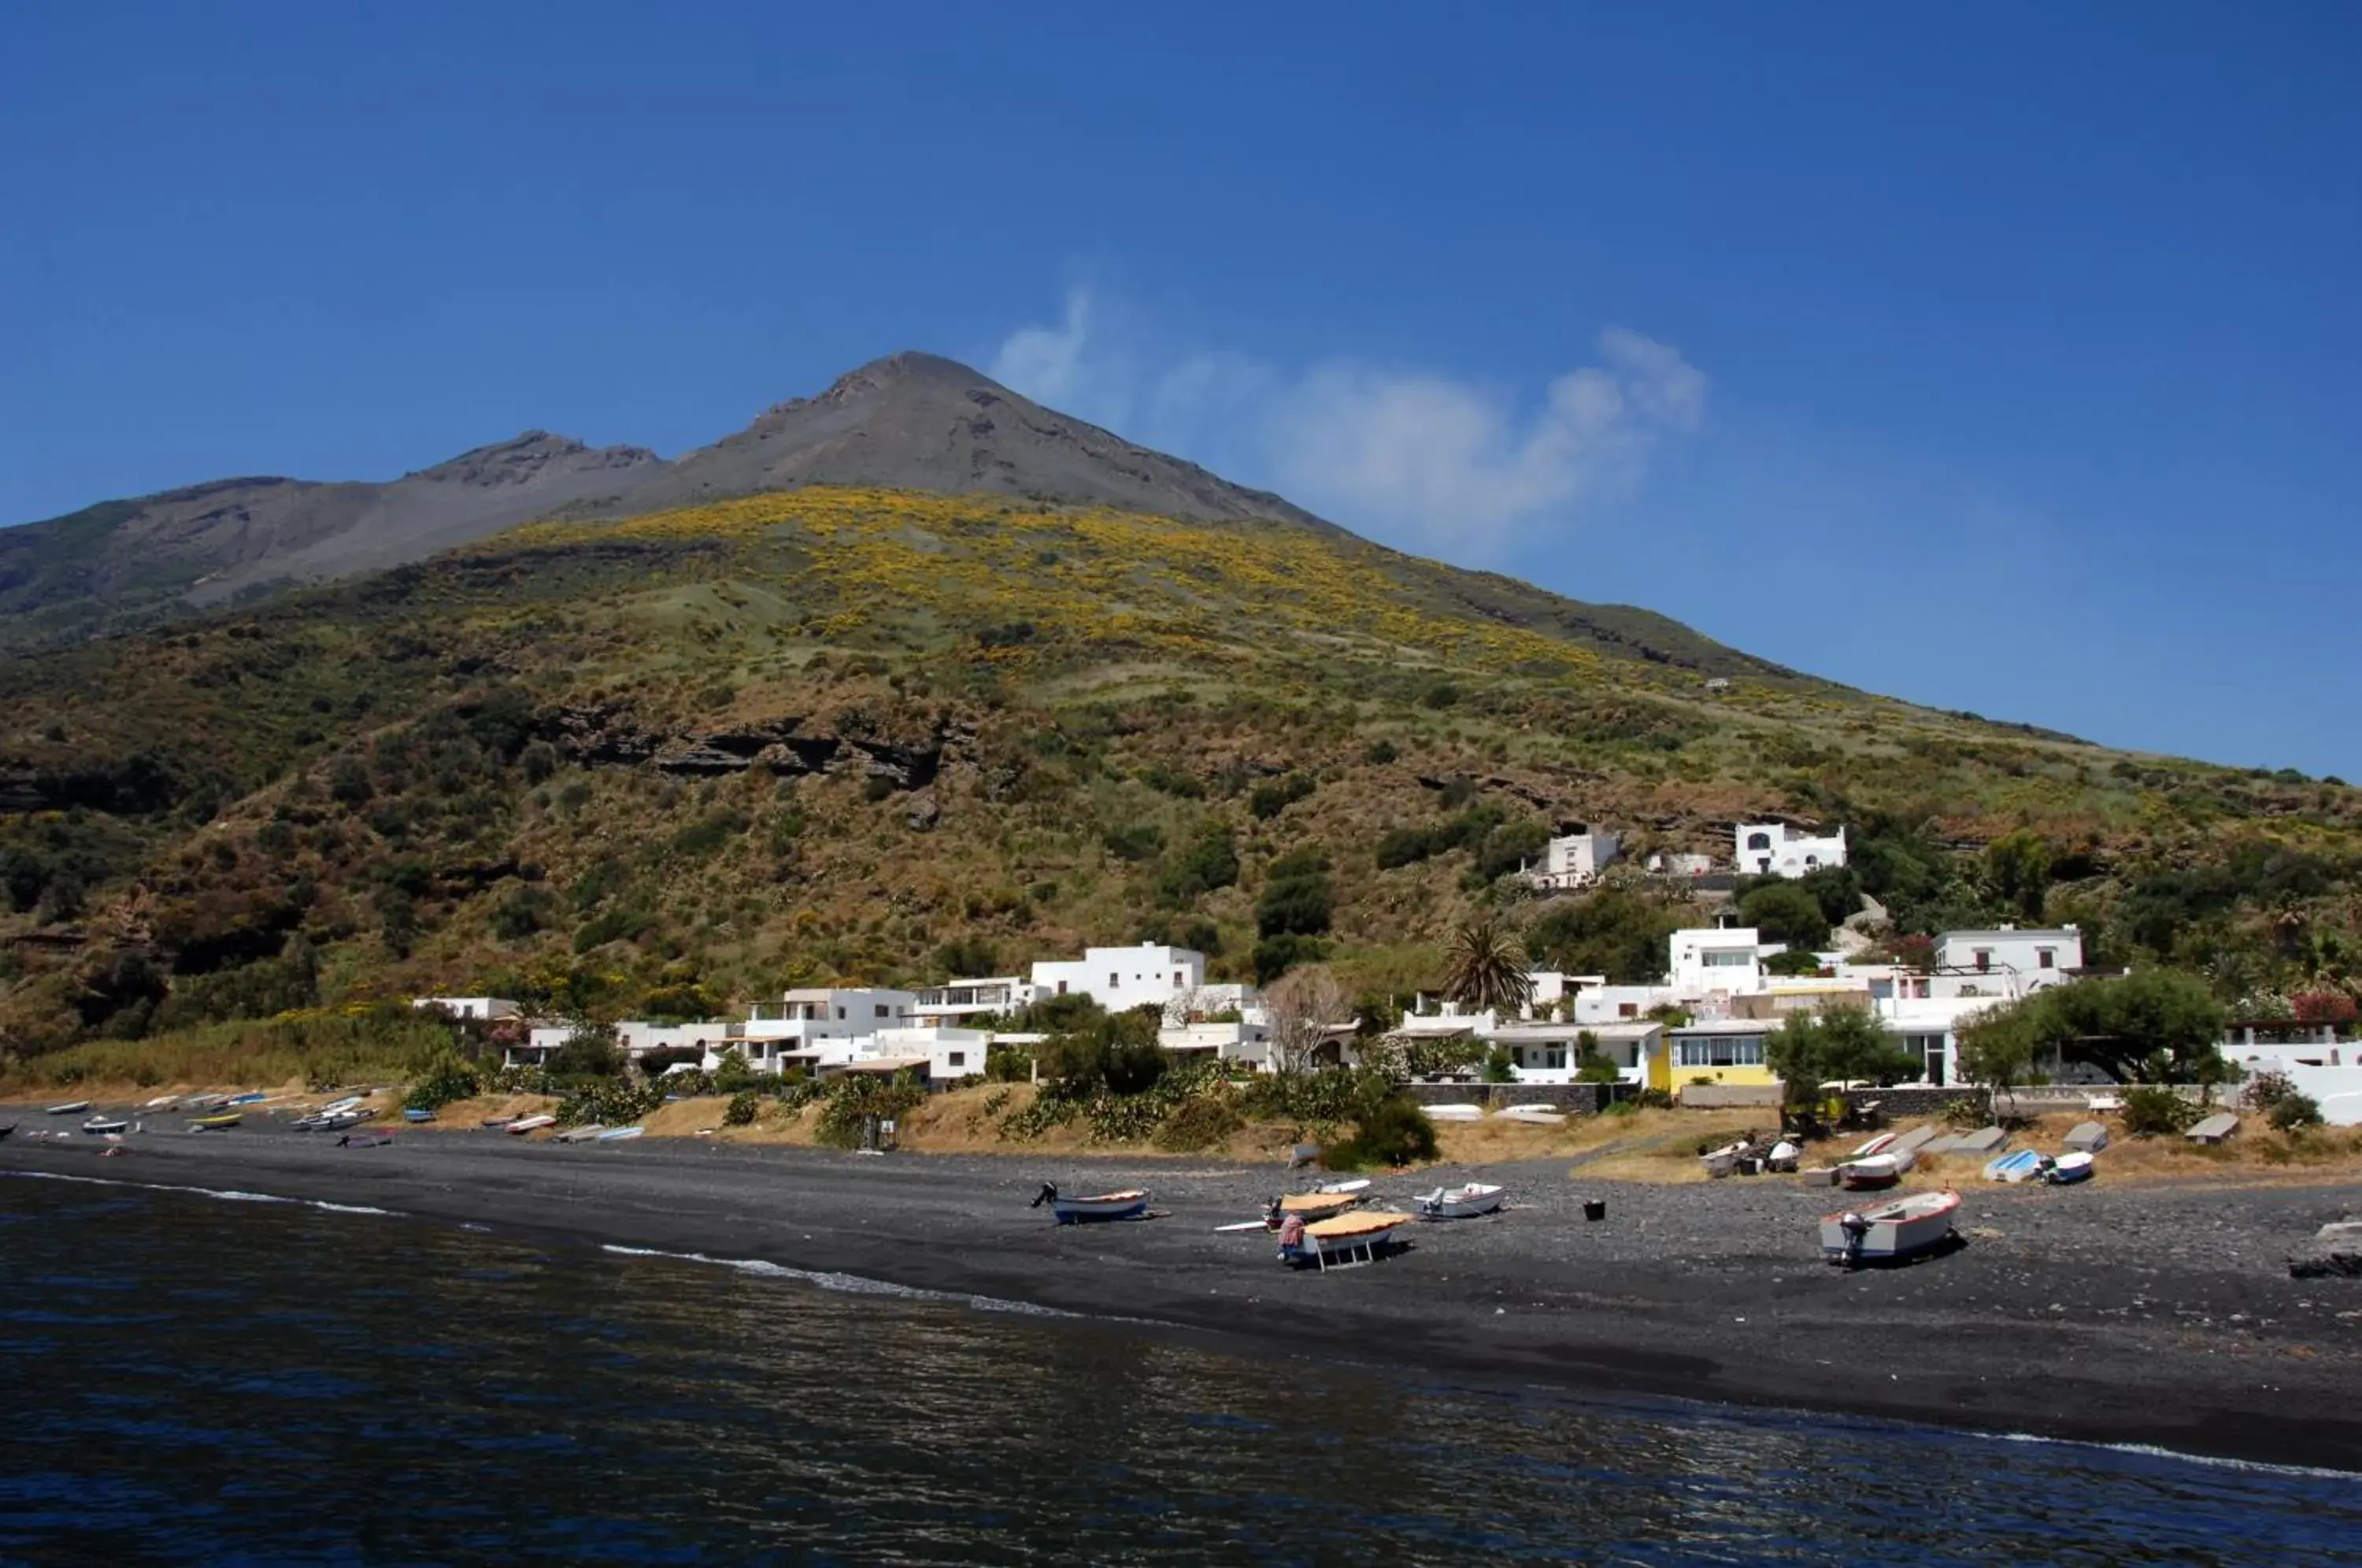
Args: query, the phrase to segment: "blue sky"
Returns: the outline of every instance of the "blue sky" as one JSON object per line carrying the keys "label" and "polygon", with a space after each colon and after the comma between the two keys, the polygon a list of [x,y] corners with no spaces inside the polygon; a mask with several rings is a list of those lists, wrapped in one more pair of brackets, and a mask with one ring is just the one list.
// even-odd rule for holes
{"label": "blue sky", "polygon": [[233,472],[383,479],[532,425],[678,453],[892,348],[932,348],[1407,548],[1514,573],[1579,598],[1648,604],[1748,650],[1860,686],[2151,749],[2362,778],[2362,643],[2348,634],[2356,542],[2362,13],[2347,6],[2078,7],[1299,7],[1279,23],[1246,10],[577,4],[14,7],[0,16],[0,523]]}

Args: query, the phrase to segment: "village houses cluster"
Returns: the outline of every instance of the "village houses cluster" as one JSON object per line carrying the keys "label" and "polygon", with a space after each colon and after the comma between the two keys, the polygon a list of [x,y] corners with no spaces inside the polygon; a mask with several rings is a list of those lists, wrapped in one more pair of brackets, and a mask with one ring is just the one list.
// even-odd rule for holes
{"label": "village houses cluster", "polygon": [[[1816,954],[1809,974],[1775,973],[1769,961],[1788,950],[1749,928],[1713,924],[1672,932],[1663,977],[1649,985],[1611,985],[1605,977],[1532,971],[1529,1000],[1513,1015],[1418,997],[1390,1032],[1397,1042],[1469,1041],[1505,1062],[1514,1084],[1542,1086],[1573,1083],[1590,1052],[1612,1064],[1621,1083],[1678,1095],[1692,1086],[1771,1086],[1766,1043],[1788,1014],[1849,1005],[1871,1013],[1919,1068],[1917,1083],[1937,1088],[1960,1083],[1959,1032],[1978,1013],[2080,977],[2085,966],[2078,928],[1953,930],[1937,937],[1929,962],[1860,961],[1842,950]],[[1161,1013],[1160,1044],[1171,1053],[1211,1056],[1243,1071],[1277,1069],[1270,1006],[1253,985],[1208,983],[1204,954],[1154,943],[1087,949],[1080,958],[1033,962],[1028,974],[955,979],[931,988],[832,987],[790,989],[737,1020],[681,1023],[624,1021],[613,1035],[631,1058],[690,1050],[709,1070],[729,1051],[760,1072],[922,1074],[937,1088],[982,1073],[991,1046],[1032,1044],[1041,1036],[1003,1031],[1002,1022],[1045,998],[1086,996],[1110,1013],[1149,1006]],[[1796,878],[1846,863],[1845,834],[1812,834],[1778,823],[1736,824],[1733,856],[1741,875]],[[1616,834],[1586,830],[1553,840],[1529,878],[1541,890],[1589,886],[1619,854]],[[532,1021],[508,1052],[511,1066],[545,1061],[577,1033],[577,1024]],[[518,1003],[492,997],[431,997],[415,1004],[484,1021],[523,1019]],[[1655,856],[1649,870],[1676,878],[1707,874],[1705,856]],[[1332,1030],[1331,1058],[1352,1062],[1359,1035],[1349,1025]]]}

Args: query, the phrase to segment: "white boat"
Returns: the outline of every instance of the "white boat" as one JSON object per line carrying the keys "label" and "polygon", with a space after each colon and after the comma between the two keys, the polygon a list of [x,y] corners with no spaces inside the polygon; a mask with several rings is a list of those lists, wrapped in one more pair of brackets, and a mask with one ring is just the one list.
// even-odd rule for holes
{"label": "white boat", "polygon": [[1989,1181],[2014,1184],[2036,1178],[2041,1175],[2044,1164],[2043,1157],[2034,1150],[2023,1149],[2003,1154],[1988,1162],[1982,1171],[1983,1178]]}
{"label": "white boat", "polygon": [[1151,1195],[1144,1189],[1123,1189],[1094,1195],[1068,1197],[1059,1195],[1055,1187],[1045,1183],[1031,1207],[1051,1207],[1055,1222],[1062,1225],[1106,1220],[1132,1220],[1143,1217],[1148,1211]]}
{"label": "white boat", "polygon": [[1504,1189],[1500,1185],[1471,1182],[1453,1188],[1438,1188],[1418,1199],[1418,1211],[1420,1219],[1434,1220],[1473,1217],[1496,1212],[1504,1201]]}
{"label": "white boat", "polygon": [[1873,1190],[1893,1187],[1899,1181],[1902,1174],[1901,1165],[1895,1156],[1883,1154],[1874,1154],[1850,1160],[1836,1167],[1840,1186],[1854,1190]]}
{"label": "white boat", "polygon": [[2041,1174],[2041,1179],[2049,1185],[2070,1185],[2091,1179],[2097,1168],[2094,1154],[2087,1150],[2064,1154],[2048,1162]]}
{"label": "white boat", "polygon": [[511,1134],[523,1135],[537,1130],[554,1125],[556,1121],[555,1115],[540,1114],[517,1119],[507,1123],[505,1131]]}
{"label": "white boat", "polygon": [[1727,1177],[1733,1173],[1742,1152],[1749,1146],[1743,1143],[1735,1143],[1706,1153],[1700,1156],[1705,1174],[1712,1178]]}
{"label": "white boat", "polygon": [[593,1141],[608,1130],[602,1125],[594,1123],[570,1129],[555,1134],[555,1141],[570,1143]]}
{"label": "white boat", "polygon": [[215,1092],[196,1095],[187,1098],[181,1108],[190,1111],[202,1112],[215,1110],[226,1104],[230,1097],[225,1093]]}
{"label": "white boat", "polygon": [[1470,1102],[1449,1102],[1422,1108],[1431,1121],[1452,1122],[1480,1122],[1485,1114],[1482,1106]]}
{"label": "white boat", "polygon": [[1766,1158],[1765,1170],[1776,1172],[1794,1172],[1797,1170],[1803,1150],[1796,1143],[1783,1139],[1774,1143]]}
{"label": "white boat", "polygon": [[1819,1239],[1827,1262],[1848,1264],[1895,1261],[1917,1254],[1943,1242],[1952,1232],[1954,1217],[1961,1200],[1957,1192],[1948,1190],[1918,1193],[1860,1209],[1824,1215],[1819,1221]]}
{"label": "white boat", "polygon": [[83,1099],[48,1106],[46,1113],[53,1116],[73,1114],[91,1110],[92,1102],[86,1099]]}
{"label": "white boat", "polygon": [[1530,1104],[1507,1107],[1495,1113],[1496,1119],[1541,1125],[1560,1125],[1567,1120],[1565,1114],[1548,1105]]}
{"label": "white boat", "polygon": [[1391,1243],[1394,1231],[1413,1220],[1413,1215],[1397,1211],[1368,1210],[1312,1221],[1304,1226],[1302,1242],[1294,1247],[1283,1246],[1280,1253],[1284,1261],[1325,1269],[1371,1262]]}
{"label": "white boat", "polygon": [[1878,1154],[1886,1151],[1896,1141],[1898,1134],[1890,1132],[1875,1135],[1859,1147],[1848,1157],[1857,1159]]}
{"label": "white boat", "polygon": [[356,1108],[363,1104],[367,1097],[362,1095],[352,1095],[337,1099],[317,1108],[315,1114],[321,1115],[332,1115]]}
{"label": "white boat", "polygon": [[165,1110],[172,1109],[177,1105],[179,1096],[168,1094],[153,1098],[140,1106],[141,1110]]}
{"label": "white boat", "polygon": [[120,1134],[128,1130],[129,1123],[126,1119],[94,1116],[82,1123],[82,1131],[86,1133],[102,1135],[112,1134]]}
{"label": "white boat", "polygon": [[637,1139],[645,1135],[645,1127],[636,1125],[621,1128],[606,1130],[599,1133],[595,1142],[619,1142]]}

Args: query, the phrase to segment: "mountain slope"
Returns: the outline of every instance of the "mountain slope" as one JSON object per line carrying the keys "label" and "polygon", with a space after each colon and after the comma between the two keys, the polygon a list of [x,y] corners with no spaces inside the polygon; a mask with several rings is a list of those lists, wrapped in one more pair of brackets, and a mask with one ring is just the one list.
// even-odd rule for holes
{"label": "mountain slope", "polygon": [[105,502],[63,517],[0,531],[0,643],[24,646],[43,636],[134,624],[184,607],[203,607],[270,587],[334,579],[416,559],[546,513],[566,503],[609,493],[661,460],[639,447],[594,448],[539,431],[480,448],[388,483],[322,483],[272,477],[225,480],[128,501]]}

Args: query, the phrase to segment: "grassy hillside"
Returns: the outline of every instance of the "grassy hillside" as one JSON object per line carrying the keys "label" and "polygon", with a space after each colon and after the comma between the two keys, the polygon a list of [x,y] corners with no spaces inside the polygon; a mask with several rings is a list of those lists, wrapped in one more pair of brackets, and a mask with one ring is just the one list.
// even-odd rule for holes
{"label": "grassy hillside", "polygon": [[[538,524],[422,564],[237,612],[7,662],[0,670],[0,926],[8,939],[0,1047],[18,1052],[433,989],[492,990],[552,1006],[691,1013],[806,980],[934,977],[1148,935],[1190,941],[1235,976],[1321,953],[1372,992],[1430,983],[1433,935],[1474,901],[1518,901],[1509,871],[1562,822],[1618,826],[1635,847],[1728,850],[1727,822],[1767,811],[1854,826],[1865,883],[1909,926],[2038,914],[2081,921],[2103,959],[2170,957],[2207,972],[2229,999],[2340,984],[2362,927],[2362,796],[2340,785],[2127,755],[1846,690],[1754,660],[1645,612],[1583,605],[1293,524],[1201,524],[997,500],[822,489],[606,524]],[[1645,892],[1520,914],[1555,955],[1580,964],[1666,912]]]}

